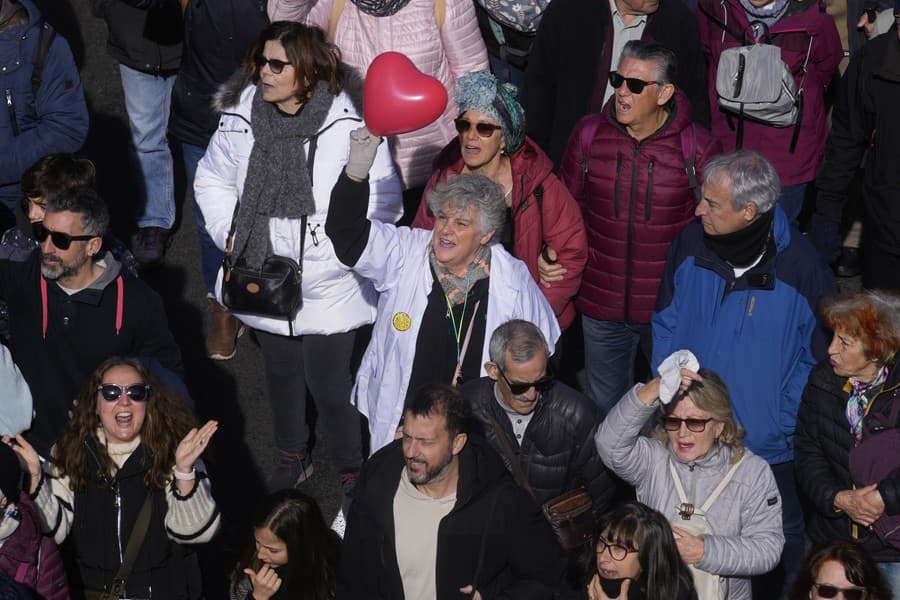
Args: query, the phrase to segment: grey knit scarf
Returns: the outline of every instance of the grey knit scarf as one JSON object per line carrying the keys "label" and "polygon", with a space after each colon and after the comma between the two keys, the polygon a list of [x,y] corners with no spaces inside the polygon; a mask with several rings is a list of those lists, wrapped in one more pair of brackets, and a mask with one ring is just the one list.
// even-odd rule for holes
{"label": "grey knit scarf", "polygon": [[250,154],[245,182],[237,216],[236,231],[233,243],[233,255],[242,258],[249,268],[260,268],[271,252],[269,223],[271,218],[297,218],[315,213],[315,202],[303,144],[319,132],[328,114],[334,98],[328,91],[326,82],[320,81],[314,86],[312,98],[308,99],[296,115],[286,115],[278,110],[275,105],[263,99],[260,83],[253,97],[251,116],[254,144]]}

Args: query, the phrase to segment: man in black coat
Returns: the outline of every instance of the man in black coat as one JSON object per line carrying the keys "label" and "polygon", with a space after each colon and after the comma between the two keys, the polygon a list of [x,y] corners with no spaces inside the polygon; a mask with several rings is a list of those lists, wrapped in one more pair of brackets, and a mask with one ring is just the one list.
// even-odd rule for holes
{"label": "man in black coat", "polygon": [[817,249],[829,260],[837,259],[841,246],[840,225],[850,183],[861,164],[863,169],[864,229],[862,256],[862,282],[864,288],[900,289],[900,168],[900,99],[900,41],[896,22],[888,32],[872,40],[854,54],[841,82],[836,103],[833,110],[831,129],[826,147],[824,161],[816,182],[818,193],[812,236]]}
{"label": "man in black coat", "polygon": [[366,463],[355,488],[349,513],[337,591],[338,600],[364,598],[389,600],[429,598],[446,600],[464,597],[525,600],[550,599],[564,569],[552,532],[532,500],[512,481],[499,457],[480,438],[466,434],[470,414],[465,400],[457,389],[443,385],[426,385],[410,396],[404,409],[403,437],[380,450]]}
{"label": "man in black coat", "polygon": [[[710,121],[706,65],[700,44],[699,29],[695,17],[681,0],[553,0],[544,14],[529,60],[522,100],[526,112],[528,134],[548,155],[558,168],[570,135],[579,119],[588,114],[600,111],[611,93],[607,87],[609,72],[617,67],[621,50],[631,35],[640,32],[639,39],[655,41],[673,50],[678,58],[679,69],[675,83],[689,98],[695,120],[708,128]],[[622,27],[626,28],[617,41],[614,31]],[[612,12],[611,4],[616,7],[616,14]]]}
{"label": "man in black coat", "polygon": [[10,350],[32,392],[35,416],[27,438],[44,457],[63,431],[70,407],[88,376],[106,359],[115,355],[155,358],[167,369],[181,373],[181,354],[167,325],[166,316],[159,296],[143,282],[124,273],[112,254],[102,248],[102,238],[108,226],[109,218],[106,205],[91,188],[72,188],[49,198],[44,219],[35,233],[41,247],[30,252],[6,247],[0,258],[0,297],[8,303],[10,318]]}
{"label": "man in black coat", "polygon": [[598,455],[593,439],[603,415],[590,399],[555,379],[547,371],[549,355],[547,344],[540,330],[531,323],[523,320],[513,320],[499,326],[492,335],[490,345],[490,361],[485,365],[489,376],[469,382],[461,390],[471,406],[473,414],[489,444],[499,453],[517,482],[540,504],[580,486],[586,487],[592,498],[594,515],[601,514],[610,508],[617,488]]}

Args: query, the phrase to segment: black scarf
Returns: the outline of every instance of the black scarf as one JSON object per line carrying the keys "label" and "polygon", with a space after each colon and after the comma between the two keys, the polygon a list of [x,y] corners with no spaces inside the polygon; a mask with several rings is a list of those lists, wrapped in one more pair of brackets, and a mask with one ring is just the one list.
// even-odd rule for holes
{"label": "black scarf", "polygon": [[334,98],[327,89],[327,82],[321,81],[314,86],[312,97],[305,101],[298,114],[292,116],[284,115],[275,105],[263,99],[261,84],[257,86],[252,102],[251,119],[254,140],[237,217],[236,230],[233,243],[234,255],[242,258],[249,267],[259,269],[270,253],[270,218],[297,218],[315,213],[316,208],[303,143],[319,132],[329,112]]}
{"label": "black scarf", "polygon": [[761,215],[747,227],[728,234],[714,235],[708,234],[704,231],[704,243],[707,248],[732,266],[739,268],[749,266],[761,256],[767,249],[772,236],[775,209]]}

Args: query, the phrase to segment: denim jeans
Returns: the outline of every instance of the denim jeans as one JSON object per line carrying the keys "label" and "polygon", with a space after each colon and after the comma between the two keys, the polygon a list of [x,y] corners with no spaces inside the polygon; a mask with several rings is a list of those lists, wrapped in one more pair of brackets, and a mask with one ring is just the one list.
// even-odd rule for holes
{"label": "denim jeans", "polygon": [[794,463],[792,461],[771,466],[782,501],[782,518],[785,543],[779,563],[771,572],[752,578],[753,599],[758,600],[770,600],[786,596],[799,570],[804,552],[804,518],[794,473]]}
{"label": "denim jeans", "polygon": [[217,247],[205,228],[205,223],[202,212],[193,195],[193,185],[198,163],[205,153],[206,148],[182,142],[182,151],[188,188],[192,193],[194,214],[199,238],[201,254],[201,269],[204,282],[209,294],[213,294],[218,271],[224,257],[224,252]]}
{"label": "denim jeans", "polygon": [[584,339],[586,395],[607,413],[634,383],[634,363],[639,345],[646,358],[651,358],[652,341],[650,324],[633,324],[620,321],[610,321],[598,320],[583,316],[582,323]]}
{"label": "denim jeans", "polygon": [[893,593],[895,597],[900,596],[900,562],[884,562],[878,563],[878,567],[888,587]]}
{"label": "denim jeans", "polygon": [[808,184],[804,183],[782,188],[780,197],[777,202],[781,207],[787,217],[790,224],[796,226],[798,223],[798,219],[803,207],[806,189]]}
{"label": "denim jeans", "polygon": [[156,75],[135,70],[120,64],[120,72],[131,133],[131,141],[142,180],[143,196],[136,210],[138,228],[153,227],[172,229],[175,217],[173,161],[166,134],[169,117],[172,91],[175,75]]}

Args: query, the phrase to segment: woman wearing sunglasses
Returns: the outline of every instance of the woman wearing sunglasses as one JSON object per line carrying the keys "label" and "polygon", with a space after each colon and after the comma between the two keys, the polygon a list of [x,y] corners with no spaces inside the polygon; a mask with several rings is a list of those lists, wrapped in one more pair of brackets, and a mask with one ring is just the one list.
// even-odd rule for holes
{"label": "woman wearing sunglasses", "polygon": [[509,226],[500,240],[508,251],[526,264],[533,279],[539,283],[538,258],[544,250],[562,268],[563,278],[540,288],[557,315],[561,329],[567,328],[575,318],[574,298],[581,284],[581,276],[587,257],[587,242],[581,212],[571,195],[553,172],[553,164],[543,151],[525,134],[525,113],[516,98],[518,92],[514,86],[501,83],[486,70],[467,74],[457,80],[456,97],[460,112],[454,122],[458,136],[445,147],[435,160],[433,173],[426,186],[422,201],[412,226],[430,229],[434,226],[434,216],[428,209],[428,193],[440,182],[453,175],[463,173],[481,173],[503,186]]}
{"label": "woman wearing sunglasses", "polygon": [[598,520],[592,544],[586,547],[580,561],[585,573],[586,584],[577,597],[595,600],[696,600],[697,596],[690,571],[680,557],[671,528],[662,514],[638,502],[629,502],[602,515]]}
{"label": "woman wearing sunglasses", "polygon": [[[663,513],[670,521],[680,556],[691,568],[700,600],[749,600],[751,596],[750,576],[767,572],[778,562],[784,541],[781,522],[781,500],[770,466],[742,445],[743,429],[735,422],[726,386],[715,373],[703,368],[696,372],[681,368],[680,386],[667,405],[660,402],[661,378],[656,378],[645,385],[637,384],[616,404],[599,429],[596,438],[598,451],[605,464],[617,475],[636,488],[638,500]],[[639,435],[647,422],[659,417],[653,438]]]}
{"label": "woman wearing sunglasses", "polygon": [[839,540],[814,547],[804,561],[788,598],[792,600],[889,600],[893,597],[890,587],[885,583],[875,562],[862,545],[855,541]]}
{"label": "woman wearing sunglasses", "polygon": [[[233,230],[231,261],[258,269],[270,255],[293,259],[302,268],[302,306],[291,320],[236,312],[234,316],[254,330],[264,359],[267,395],[272,410],[276,453],[268,484],[271,491],[293,487],[312,475],[313,466],[308,445],[310,434],[306,418],[307,388],[315,402],[342,489],[349,493],[363,461],[358,414],[349,402],[358,347],[365,343],[366,327],[374,322],[377,296],[372,285],[341,267],[324,224],[334,188],[342,171],[357,172],[348,161],[350,132],[362,124],[357,84],[334,46],[326,42],[323,31],[295,22],[279,21],[262,31],[246,57],[244,72],[224,85],[217,97],[223,116],[196,173],[194,191],[210,237],[223,251]],[[377,221],[396,222],[402,211],[400,182],[392,165],[386,144],[376,151],[364,206],[366,215]],[[221,304],[224,269],[220,269],[214,290]]]}
{"label": "woman wearing sunglasses", "polygon": [[208,542],[219,528],[219,515],[206,472],[199,458],[218,428],[213,420],[198,429],[184,401],[173,394],[136,359],[113,357],[101,364],[85,383],[76,408],[52,454],[52,464],[43,466],[35,450],[19,435],[13,447],[29,474],[30,490],[46,530],[59,543],[71,536],[74,555],[88,600],[94,600],[113,587],[113,579],[124,577],[120,569],[144,505],[150,505],[149,521],[120,597],[136,599],[195,599],[201,596],[196,554],[181,545]]}

